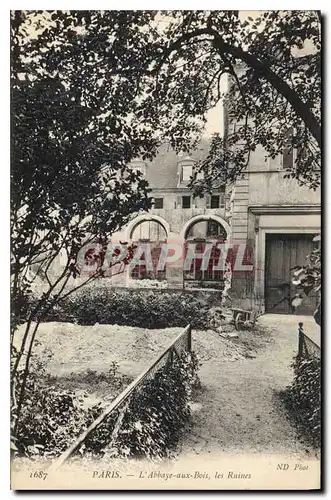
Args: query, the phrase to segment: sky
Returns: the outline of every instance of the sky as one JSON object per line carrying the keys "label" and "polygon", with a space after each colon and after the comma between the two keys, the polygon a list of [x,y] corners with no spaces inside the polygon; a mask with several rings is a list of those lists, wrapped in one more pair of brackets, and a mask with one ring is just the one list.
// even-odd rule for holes
{"label": "sky", "polygon": [[207,121],[204,133],[203,135],[206,137],[210,137],[212,135],[216,133],[223,135],[224,129],[224,117],[223,106],[221,100],[217,105],[208,112],[207,117]]}

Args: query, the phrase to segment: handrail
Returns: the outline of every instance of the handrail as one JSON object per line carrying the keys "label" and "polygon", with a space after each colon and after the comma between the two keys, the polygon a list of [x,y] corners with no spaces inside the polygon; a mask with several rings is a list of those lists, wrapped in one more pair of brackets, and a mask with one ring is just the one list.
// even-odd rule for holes
{"label": "handrail", "polygon": [[[57,469],[64,464],[64,463],[84,442],[91,433],[114,411],[122,404],[124,400],[128,398],[139,383],[140,384],[146,378],[151,370],[156,366],[179,339],[191,331],[191,325],[187,325],[182,333],[180,333],[153,363],[145,370],[118,395],[111,403],[94,421],[72,444],[69,448],[60,455],[50,466],[48,470],[53,471]],[[189,348],[190,346],[190,340],[189,342]]]}
{"label": "handrail", "polygon": [[306,337],[309,341],[311,343],[319,350],[321,350],[321,348],[316,342],[312,340],[310,336],[303,332],[304,337]]}
{"label": "handrail", "polygon": [[308,349],[307,345],[307,341],[315,348],[316,352],[321,352],[321,347],[306,334],[303,329],[303,323],[299,321],[298,326],[299,339],[298,348],[298,356],[302,358],[304,349],[307,351],[306,354],[308,353],[307,349]]}

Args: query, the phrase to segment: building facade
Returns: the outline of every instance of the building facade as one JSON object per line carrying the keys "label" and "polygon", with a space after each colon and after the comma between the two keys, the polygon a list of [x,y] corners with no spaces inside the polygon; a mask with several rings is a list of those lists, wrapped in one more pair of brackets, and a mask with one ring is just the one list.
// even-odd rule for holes
{"label": "building facade", "polygon": [[[236,182],[233,191],[233,205],[232,234],[234,239],[246,238],[252,250],[254,272],[251,280],[234,280],[233,288],[244,306],[253,301],[261,305],[263,312],[292,314],[291,301],[296,293],[291,279],[294,267],[308,264],[307,257],[314,247],[313,237],[320,231],[320,192],[301,186],[293,179],[284,179],[283,158],[265,159],[263,148],[258,148],[251,155],[249,168],[243,179]],[[309,295],[294,313],[301,314],[311,314],[316,308],[317,296]]]}
{"label": "building facade", "polygon": [[[178,155],[167,145],[163,145],[154,161],[149,163],[137,160],[130,165],[140,170],[152,188],[153,208],[147,213],[134,214],[129,224],[119,232],[113,235],[113,240],[142,244],[148,242],[154,248],[157,257],[157,250],[163,242],[175,242],[184,248],[184,259],[188,243],[195,243],[197,255],[211,242],[216,249],[218,243],[230,244],[232,253],[238,252],[239,245],[246,250],[241,252],[240,260],[249,265],[249,272],[232,268],[237,255],[232,255],[231,290],[231,305],[266,312],[290,314],[294,312],[291,306],[291,300],[296,292],[291,279],[293,266],[307,264],[306,257],[314,246],[313,239],[320,229],[320,193],[298,185],[297,181],[284,178],[284,160],[281,156],[275,159],[266,159],[264,149],[258,148],[251,155],[249,166],[243,177],[230,185],[217,187],[212,193],[196,199],[189,188],[188,184],[196,163],[207,155],[209,147],[208,141],[203,141],[196,150],[189,155]],[[153,286],[165,288],[208,288],[214,291],[223,287],[224,273],[215,271],[220,255],[212,253],[208,269],[201,270],[201,258],[193,259],[189,270],[183,268],[183,260],[174,265],[166,266],[163,271],[147,270],[142,266],[128,268],[125,273],[114,278],[114,286],[144,287],[153,282]],[[302,314],[311,314],[316,306],[316,297],[310,295],[295,312]]]}
{"label": "building facade", "polygon": [[[225,186],[218,186],[211,193],[200,198],[194,196],[188,186],[196,164],[201,159],[207,155],[209,148],[209,141],[203,141],[191,156],[184,154],[178,155],[166,143],[161,147],[157,156],[153,162],[143,162],[139,160],[132,162],[131,168],[140,170],[149,184],[153,201],[153,208],[147,213],[134,214],[129,224],[120,231],[112,236],[112,241],[122,241],[139,244],[150,243],[157,256],[157,249],[161,244],[166,242],[176,244],[182,247],[185,254],[185,245],[191,242],[202,247],[208,243],[218,244],[230,239],[230,196]],[[166,265],[163,271],[149,271],[142,266],[128,269],[124,276],[117,276],[113,283],[125,282],[127,286],[143,286],[149,283],[137,283],[138,279],[153,281],[157,280],[160,287],[179,288],[187,288],[201,286],[218,289],[222,286],[221,274],[214,271],[213,255],[212,254],[209,268],[201,271],[198,260],[194,259],[191,268],[184,272],[182,259],[170,266]]]}

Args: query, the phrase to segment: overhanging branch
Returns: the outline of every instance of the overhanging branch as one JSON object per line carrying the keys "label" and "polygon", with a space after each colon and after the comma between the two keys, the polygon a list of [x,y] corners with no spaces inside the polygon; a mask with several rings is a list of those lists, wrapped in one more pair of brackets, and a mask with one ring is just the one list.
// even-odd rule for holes
{"label": "overhanging branch", "polygon": [[259,60],[256,56],[247,52],[240,47],[233,46],[224,42],[221,35],[211,27],[207,27],[190,32],[184,34],[171,44],[164,50],[162,59],[158,65],[157,69],[158,71],[172,52],[180,48],[185,41],[204,35],[211,35],[210,41],[218,51],[221,57],[225,54],[230,55],[242,61],[249,67],[254,70],[257,77],[265,80],[271,84],[290,104],[299,117],[303,120],[310,132],[321,148],[321,129],[320,124],[307,104],[302,101],[296,91],[289,86],[287,82],[274,72],[268,64]]}

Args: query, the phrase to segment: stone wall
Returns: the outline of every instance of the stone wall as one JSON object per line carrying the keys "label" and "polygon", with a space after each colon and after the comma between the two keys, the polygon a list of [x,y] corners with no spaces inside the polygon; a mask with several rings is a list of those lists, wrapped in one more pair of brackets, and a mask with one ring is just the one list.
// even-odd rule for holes
{"label": "stone wall", "polygon": [[233,213],[231,227],[233,241],[245,241],[252,251],[253,265],[253,272],[245,277],[239,276],[234,273],[232,279],[231,297],[233,306],[238,306],[249,309],[255,309],[261,312],[264,311],[265,234],[275,232],[316,234],[320,229],[320,190],[313,191],[304,186],[300,186],[296,180],[290,179],[284,179],[284,171],[282,167],[282,158],[266,159],[262,148],[257,148],[250,158],[249,168],[244,177],[236,182],[232,193]]}

